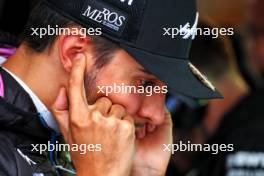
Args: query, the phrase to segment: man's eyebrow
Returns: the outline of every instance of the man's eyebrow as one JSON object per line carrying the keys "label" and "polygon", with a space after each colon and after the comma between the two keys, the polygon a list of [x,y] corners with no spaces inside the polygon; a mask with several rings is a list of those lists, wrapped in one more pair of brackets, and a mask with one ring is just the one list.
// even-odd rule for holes
{"label": "man's eyebrow", "polygon": [[138,68],[138,70],[148,75],[151,79],[155,80],[159,80],[154,74],[147,70],[143,68]]}
{"label": "man's eyebrow", "polygon": [[154,76],[152,73],[147,70],[143,68],[139,68],[138,70],[147,74]]}

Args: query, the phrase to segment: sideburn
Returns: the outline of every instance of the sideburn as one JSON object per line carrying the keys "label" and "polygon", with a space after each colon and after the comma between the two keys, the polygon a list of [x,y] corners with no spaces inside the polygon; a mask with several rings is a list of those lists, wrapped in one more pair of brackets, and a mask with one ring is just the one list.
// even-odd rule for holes
{"label": "sideburn", "polygon": [[97,93],[96,81],[97,79],[97,74],[99,70],[94,66],[92,70],[89,72],[85,74],[84,80],[84,84],[85,88],[86,98],[88,102],[88,104],[94,104],[99,97]]}

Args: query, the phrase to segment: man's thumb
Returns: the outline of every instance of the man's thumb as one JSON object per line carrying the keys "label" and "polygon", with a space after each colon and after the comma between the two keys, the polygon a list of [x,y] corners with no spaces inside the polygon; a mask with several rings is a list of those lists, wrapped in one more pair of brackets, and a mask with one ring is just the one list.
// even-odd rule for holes
{"label": "man's thumb", "polygon": [[61,88],[60,88],[59,92],[56,98],[54,104],[53,102],[52,108],[51,110],[58,123],[59,126],[62,133],[65,135],[69,128],[69,109],[67,93],[65,88],[63,87]]}

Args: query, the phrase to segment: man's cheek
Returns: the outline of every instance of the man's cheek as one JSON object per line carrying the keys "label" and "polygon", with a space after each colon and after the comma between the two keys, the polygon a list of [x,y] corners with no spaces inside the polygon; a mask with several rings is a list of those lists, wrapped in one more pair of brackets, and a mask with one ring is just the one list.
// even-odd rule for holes
{"label": "man's cheek", "polygon": [[118,93],[120,94],[110,93],[108,97],[112,102],[114,104],[118,104],[123,106],[126,110],[127,114],[134,115],[138,112],[142,104],[141,99],[137,94],[130,94]]}

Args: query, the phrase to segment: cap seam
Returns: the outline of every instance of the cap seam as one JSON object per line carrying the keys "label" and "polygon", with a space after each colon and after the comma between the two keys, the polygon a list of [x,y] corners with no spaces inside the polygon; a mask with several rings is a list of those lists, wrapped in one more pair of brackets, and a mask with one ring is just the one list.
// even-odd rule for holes
{"label": "cap seam", "polygon": [[137,34],[136,41],[135,41],[137,45],[140,34],[141,36],[143,26],[143,22],[144,22],[146,18],[146,14],[148,13],[146,13],[148,5],[148,0],[146,0],[144,6],[145,4],[145,8],[143,10],[144,12],[142,20],[140,23],[140,27],[138,31],[139,31],[138,36]]}

